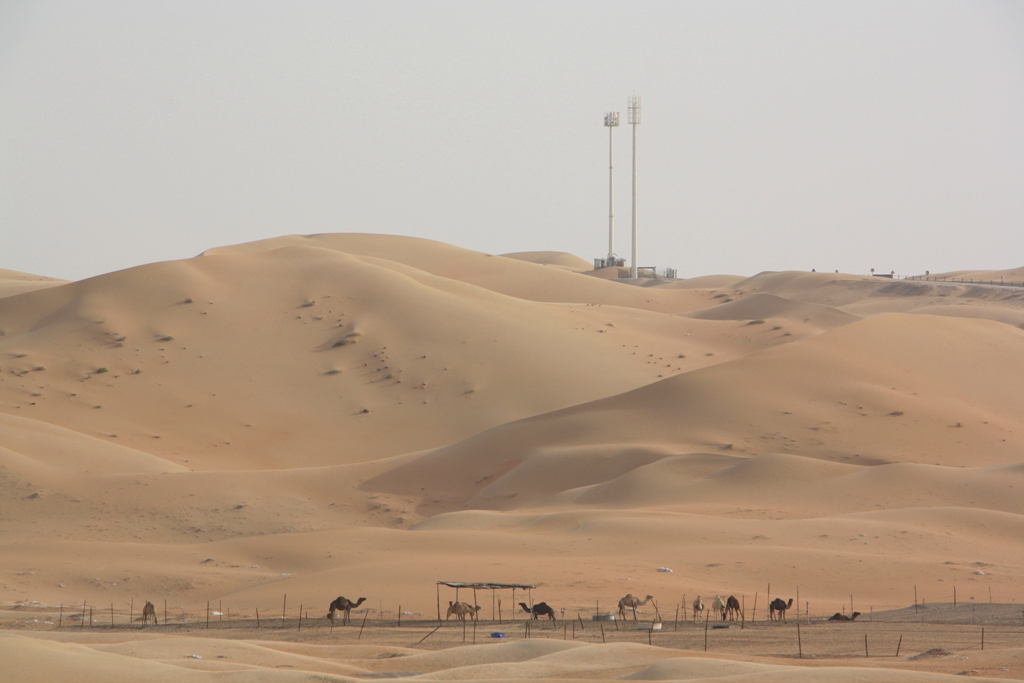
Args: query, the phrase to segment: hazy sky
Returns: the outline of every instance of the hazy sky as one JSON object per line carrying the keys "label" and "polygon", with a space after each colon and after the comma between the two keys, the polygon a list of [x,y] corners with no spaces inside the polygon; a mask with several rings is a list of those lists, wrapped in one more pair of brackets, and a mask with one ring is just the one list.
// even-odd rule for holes
{"label": "hazy sky", "polygon": [[615,130],[616,251],[629,259],[631,130],[625,123],[627,96],[642,96],[639,148],[640,265],[677,267],[680,276],[799,269],[914,272],[1024,266],[1024,1],[709,2],[420,2],[4,1],[0,4],[0,268],[75,279],[154,261],[190,257],[208,248],[285,234],[373,232],[420,236],[491,253],[533,250],[565,250],[589,260],[607,253],[608,139],[603,114],[620,110],[624,124]]}

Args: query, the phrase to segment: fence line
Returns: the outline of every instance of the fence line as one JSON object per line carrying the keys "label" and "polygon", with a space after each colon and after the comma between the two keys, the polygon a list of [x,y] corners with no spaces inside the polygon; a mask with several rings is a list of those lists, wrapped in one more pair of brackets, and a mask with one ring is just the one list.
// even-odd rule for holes
{"label": "fence line", "polygon": [[1002,281],[998,282],[990,280],[973,279],[969,278],[949,278],[924,275],[926,276],[903,276],[901,279],[908,281],[947,282],[952,283],[969,284],[988,285],[1014,287],[1024,287],[1024,282]]}

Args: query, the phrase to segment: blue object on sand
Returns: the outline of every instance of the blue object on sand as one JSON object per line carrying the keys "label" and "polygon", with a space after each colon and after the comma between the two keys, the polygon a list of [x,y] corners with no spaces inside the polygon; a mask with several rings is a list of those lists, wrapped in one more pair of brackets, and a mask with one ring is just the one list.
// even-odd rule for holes
{"label": "blue object on sand", "polygon": [[505,634],[502,632],[494,632],[490,634],[492,638],[504,638]]}

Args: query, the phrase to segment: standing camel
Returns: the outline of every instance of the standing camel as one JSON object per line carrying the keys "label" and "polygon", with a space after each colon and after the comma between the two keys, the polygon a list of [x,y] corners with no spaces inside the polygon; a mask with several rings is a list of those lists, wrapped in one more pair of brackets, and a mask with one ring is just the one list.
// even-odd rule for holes
{"label": "standing camel", "polygon": [[729,620],[734,621],[741,617],[741,610],[739,600],[734,596],[727,597],[725,613]]}
{"label": "standing camel", "polygon": [[553,608],[544,602],[539,602],[534,604],[531,608],[521,601],[519,604],[524,610],[532,615],[532,619],[537,620],[539,616],[547,616],[551,621],[556,621],[556,619]]}
{"label": "standing camel", "polygon": [[365,601],[366,597],[361,597],[355,602],[340,596],[330,603],[329,610],[327,618],[333,621],[335,618],[335,612],[339,610],[343,611],[343,625],[349,624],[351,608],[357,607]]}
{"label": "standing camel", "polygon": [[693,620],[696,621],[698,620],[698,615],[703,615],[705,609],[704,605],[700,596],[696,596],[698,597],[693,601],[692,605],[693,611]]}
{"label": "standing camel", "polygon": [[632,609],[634,618],[636,621],[636,608],[645,604],[654,598],[648,594],[645,599],[641,600],[631,594],[628,594],[618,601],[618,611],[620,618],[625,618],[625,610],[627,607]]}
{"label": "standing camel", "polygon": [[[777,598],[769,604],[770,614],[770,620],[779,620],[786,621],[786,611],[792,607],[793,603],[793,598],[789,599],[788,603],[779,598]],[[779,617],[776,617],[776,613],[778,613]]]}
{"label": "standing camel", "polygon": [[721,595],[716,595],[711,607],[712,613],[716,615],[716,619],[718,618],[725,619],[726,603]]}
{"label": "standing camel", "polygon": [[144,607],[142,612],[143,620],[143,625],[145,626],[147,622],[149,617],[152,616],[155,625],[158,625],[157,617],[154,605],[151,602],[147,601]]}
{"label": "standing camel", "polygon": [[472,606],[464,602],[455,602],[449,601],[449,606],[447,611],[446,620],[450,618],[454,614],[460,620],[464,621],[468,615],[473,621],[477,620],[477,614],[481,607],[479,606]]}

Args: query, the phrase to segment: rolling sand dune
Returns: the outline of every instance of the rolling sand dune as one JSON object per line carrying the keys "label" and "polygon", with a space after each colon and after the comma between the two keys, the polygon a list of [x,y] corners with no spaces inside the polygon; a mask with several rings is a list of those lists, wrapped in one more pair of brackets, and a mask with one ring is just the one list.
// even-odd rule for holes
{"label": "rolling sand dune", "polygon": [[755,293],[736,301],[721,304],[712,308],[686,313],[687,317],[710,320],[746,320],[753,324],[763,324],[767,318],[772,321],[777,318],[782,318],[791,323],[811,324],[820,330],[830,329],[856,321],[861,317],[830,307],[817,304],[799,303],[771,294]]}
{"label": "rolling sand dune", "polygon": [[60,285],[67,281],[34,275],[0,268],[0,298]]}
{"label": "rolling sand dune", "polygon": [[[478,680],[946,680],[956,674],[1024,679],[1018,619],[1024,544],[1024,293],[1013,288],[816,273],[783,273],[621,283],[574,255],[540,251],[493,256],[422,239],[362,234],[291,236],[210,250],[192,259],[144,265],[73,283],[0,270],[0,663],[19,680],[224,680],[235,681],[364,680],[369,677]],[[736,595],[753,623],[716,634],[718,645],[705,655],[699,626],[659,633],[652,646],[634,625],[588,621],[627,593],[656,596],[637,611],[640,620],[671,619],[696,596]],[[822,621],[854,606],[875,644],[906,634],[911,647],[898,657],[853,659],[866,634]],[[768,584],[773,597],[795,598],[814,658],[794,659],[792,626],[764,622]],[[433,632],[446,600],[480,603],[479,643],[463,645],[455,618]],[[526,641],[522,619],[507,623],[515,601],[546,600],[559,615]],[[352,615],[361,628],[328,625],[322,614],[337,595],[368,598]],[[459,593],[438,581],[531,583],[532,593]],[[938,630],[913,608],[915,596],[929,605],[946,602],[962,629]],[[296,617],[301,607],[311,625],[301,631],[251,624],[259,614]],[[930,648],[965,649],[985,623],[995,647],[913,659]],[[171,622],[143,632],[134,619],[147,599]],[[122,628],[81,628],[86,603]],[[971,622],[982,605],[1005,612],[1005,622]],[[217,631],[198,628],[207,604],[217,604]],[[487,637],[500,627],[511,643]],[[903,615],[875,624],[879,612]]]}

